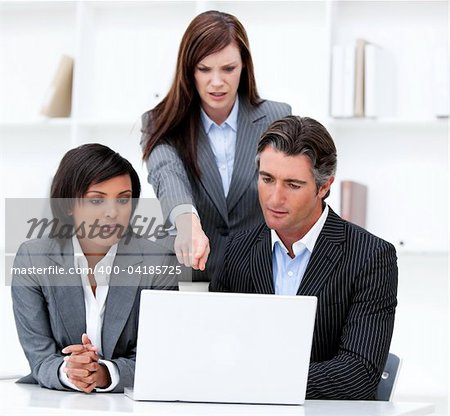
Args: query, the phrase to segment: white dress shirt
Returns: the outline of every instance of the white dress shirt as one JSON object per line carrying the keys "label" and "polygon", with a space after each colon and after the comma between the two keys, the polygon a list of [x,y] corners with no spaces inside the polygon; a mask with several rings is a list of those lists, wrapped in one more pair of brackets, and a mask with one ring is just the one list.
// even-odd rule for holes
{"label": "white dress shirt", "polygon": [[237,122],[239,106],[239,101],[237,96],[236,100],[230,113],[226,120],[220,125],[216,124],[213,120],[212,121],[203,109],[201,109],[201,118],[203,126],[209,140],[221,178],[225,196],[227,197],[231,181],[233,171],[235,154],[237,127]]}
{"label": "white dress shirt", "polygon": [[292,247],[295,257],[291,258],[287,249],[279,237],[275,230],[271,230],[272,255],[273,275],[273,282],[276,295],[290,295],[295,296],[299,288],[313,250],[314,246],[327,218],[329,209],[327,205],[319,218],[310,230],[306,233],[304,237],[294,243]]}
{"label": "white dress shirt", "polygon": [[[99,357],[103,357],[102,348],[102,331],[105,306],[109,288],[110,272],[114,262],[117,250],[117,244],[113,245],[108,252],[97,264],[93,272],[97,284],[95,297],[90,284],[88,275],[89,269],[88,262],[83,252],[76,235],[72,239],[74,251],[74,268],[81,270],[80,274],[82,283],[86,315],[86,333],[94,346],[98,348]],[[111,380],[111,385],[104,389],[96,388],[96,392],[107,392],[113,390],[117,385],[120,379],[118,368],[113,362],[101,359],[98,362],[104,364],[108,369]],[[73,389],[79,390],[68,378],[64,370],[66,364],[65,362],[60,366],[59,373],[59,378],[63,384]],[[80,345],[81,343],[81,333],[80,335]]]}
{"label": "white dress shirt", "polygon": [[[239,104],[239,100],[236,96],[236,100],[228,117],[220,126],[208,117],[205,111],[201,108],[201,119],[204,130],[207,135],[212,150],[215,157],[215,161],[219,171],[221,178],[225,196],[228,194],[233,172],[234,164],[238,118]],[[173,225],[177,216],[186,213],[193,213],[198,216],[197,210],[191,204],[184,204],[174,207],[169,216],[169,220]]]}

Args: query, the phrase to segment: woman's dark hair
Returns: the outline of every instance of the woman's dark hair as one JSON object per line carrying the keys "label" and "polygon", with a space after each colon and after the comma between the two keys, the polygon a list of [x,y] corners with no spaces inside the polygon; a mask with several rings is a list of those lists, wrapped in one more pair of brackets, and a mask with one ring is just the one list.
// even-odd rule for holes
{"label": "woman's dark hair", "polygon": [[257,91],[248,38],[244,27],[236,17],[229,14],[217,11],[207,11],[194,18],[184,33],[179,49],[176,67],[176,73],[171,87],[167,95],[151,112],[143,121],[144,141],[145,145],[143,159],[147,159],[154,147],[164,139],[176,148],[188,172],[197,178],[201,174],[197,161],[197,140],[200,118],[200,98],[195,87],[194,73],[197,64],[208,55],[218,52],[233,43],[239,48],[243,65],[238,92],[245,99],[251,104],[257,106],[261,101]]}
{"label": "woman's dark hair", "polygon": [[141,190],[140,181],[137,173],[129,161],[108,147],[97,143],[85,144],[70,150],[63,156],[52,182],[50,195],[51,199],[51,207],[53,215],[63,224],[72,224],[72,217],[68,214],[76,200],[83,197],[88,189],[93,184],[100,183],[115,177],[128,174],[130,176],[132,187],[132,214],[136,208],[138,200]]}

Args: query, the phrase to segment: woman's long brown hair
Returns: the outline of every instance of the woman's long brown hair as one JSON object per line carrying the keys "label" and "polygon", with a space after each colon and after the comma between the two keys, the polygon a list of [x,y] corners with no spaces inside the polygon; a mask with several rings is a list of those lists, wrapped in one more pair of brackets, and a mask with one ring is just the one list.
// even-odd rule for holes
{"label": "woman's long brown hair", "polygon": [[233,42],[239,48],[243,65],[238,93],[253,105],[258,105],[261,101],[257,92],[253,64],[250,52],[248,38],[244,28],[237,18],[229,14],[217,11],[207,11],[196,16],[189,25],[183,36],[179,49],[174,80],[166,97],[153,109],[146,125],[142,126],[145,137],[145,145],[143,159],[147,159],[156,145],[162,141],[166,141],[175,147],[182,160],[187,171],[195,177],[199,177],[201,173],[197,161],[197,141],[200,119],[200,99],[195,86],[194,74],[196,65],[207,56],[220,51]]}

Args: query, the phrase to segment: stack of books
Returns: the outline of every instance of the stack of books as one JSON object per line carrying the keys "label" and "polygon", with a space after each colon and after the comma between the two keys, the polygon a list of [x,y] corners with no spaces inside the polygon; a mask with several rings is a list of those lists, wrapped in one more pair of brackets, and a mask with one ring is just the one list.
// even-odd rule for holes
{"label": "stack of books", "polygon": [[394,111],[394,87],[393,83],[395,74],[394,61],[386,50],[363,39],[357,39],[355,43],[344,45],[337,44],[333,46],[332,53],[330,113],[332,117],[342,118],[361,117],[369,117],[373,118],[392,115]]}

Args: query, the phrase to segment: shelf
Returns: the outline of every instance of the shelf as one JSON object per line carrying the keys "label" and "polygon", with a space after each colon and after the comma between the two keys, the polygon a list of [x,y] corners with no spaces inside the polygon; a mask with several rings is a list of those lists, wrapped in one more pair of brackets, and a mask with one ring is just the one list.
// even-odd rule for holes
{"label": "shelf", "polygon": [[69,118],[42,118],[38,119],[34,119],[19,121],[0,121],[0,129],[5,129],[18,128],[16,129],[27,128],[25,129],[36,127],[38,128],[43,127],[52,127],[71,126],[73,123],[73,119]]}
{"label": "shelf", "polygon": [[137,123],[140,129],[141,121],[139,116],[138,118],[133,120],[129,119],[97,119],[99,120],[91,119],[77,120],[76,124],[81,127],[120,127],[118,128],[125,127],[134,127]]}
{"label": "shelf", "polygon": [[331,118],[331,117],[326,120],[327,125],[332,127],[357,128],[373,128],[375,129],[388,127],[409,128],[445,128],[449,128],[450,119],[446,118],[431,118],[417,119],[395,118],[379,118],[375,119],[369,118]]}
{"label": "shelf", "polygon": [[[132,136],[136,149],[139,143],[139,138],[141,134],[140,129],[141,127],[140,120],[134,121],[97,121],[82,122],[76,125],[77,133],[77,142],[89,142],[93,140],[98,141],[103,140],[105,144],[110,144],[115,147],[122,142],[126,144]],[[129,150],[134,149],[133,145]]]}
{"label": "shelf", "polygon": [[0,122],[0,147],[1,151],[8,155],[8,159],[19,152],[38,154],[45,149],[51,155],[53,149],[58,148],[66,149],[69,143],[72,132],[72,121],[69,119],[54,119],[46,120],[26,121],[22,123],[16,122]]}

